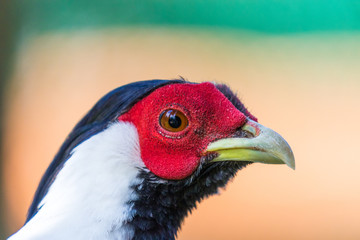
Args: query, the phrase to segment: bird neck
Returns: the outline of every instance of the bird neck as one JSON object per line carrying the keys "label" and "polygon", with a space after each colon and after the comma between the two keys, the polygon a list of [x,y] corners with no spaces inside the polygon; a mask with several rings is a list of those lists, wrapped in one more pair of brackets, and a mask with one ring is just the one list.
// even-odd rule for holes
{"label": "bird neck", "polygon": [[218,188],[224,186],[244,164],[234,163],[227,163],[227,167],[222,167],[223,163],[214,163],[202,169],[202,165],[188,178],[181,180],[165,180],[157,177],[145,168],[140,156],[138,137],[136,127],[129,123],[119,122],[111,125],[106,129],[78,145],[72,152],[70,157],[65,163],[54,179],[44,198],[37,206],[37,212],[11,240],[22,239],[142,239],[174,239],[186,215],[204,198],[217,192]]}

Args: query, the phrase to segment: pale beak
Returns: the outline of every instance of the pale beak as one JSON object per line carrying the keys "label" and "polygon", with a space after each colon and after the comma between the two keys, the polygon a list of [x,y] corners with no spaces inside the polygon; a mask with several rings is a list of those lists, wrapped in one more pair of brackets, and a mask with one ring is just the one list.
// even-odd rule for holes
{"label": "pale beak", "polygon": [[290,168],[295,169],[295,161],[293,153],[289,145],[279,134],[272,130],[263,126],[256,122],[249,119],[246,124],[242,128],[242,130],[248,132],[251,137],[237,137],[221,139],[211,143],[207,146],[206,152],[215,153],[219,154],[211,161],[242,161],[257,162],[271,164],[287,164]]}

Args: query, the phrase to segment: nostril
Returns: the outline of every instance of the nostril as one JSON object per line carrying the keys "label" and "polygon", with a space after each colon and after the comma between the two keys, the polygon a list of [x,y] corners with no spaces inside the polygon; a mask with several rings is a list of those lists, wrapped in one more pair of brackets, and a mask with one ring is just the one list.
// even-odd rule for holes
{"label": "nostril", "polygon": [[253,126],[249,124],[245,124],[241,129],[246,132],[250,134],[254,137],[257,136],[257,131],[256,127]]}

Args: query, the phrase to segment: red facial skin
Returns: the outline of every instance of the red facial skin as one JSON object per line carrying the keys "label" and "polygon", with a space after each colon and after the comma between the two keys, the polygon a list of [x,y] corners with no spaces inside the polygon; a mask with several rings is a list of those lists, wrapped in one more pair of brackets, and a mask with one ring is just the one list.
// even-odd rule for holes
{"label": "red facial skin", "polygon": [[[176,180],[183,179],[191,175],[199,165],[200,160],[209,144],[218,139],[229,137],[239,128],[245,124],[246,120],[246,116],[237,109],[212,83],[190,84],[175,84],[167,85],[156,90],[133,106],[129,111],[119,117],[119,121],[125,121],[133,123],[136,127],[139,135],[141,154],[142,159],[146,167],[153,173],[159,177],[166,179]],[[162,112],[168,109],[175,109],[181,111],[188,119],[188,126],[183,130],[179,132],[170,132],[162,128],[159,123],[159,118]]]}

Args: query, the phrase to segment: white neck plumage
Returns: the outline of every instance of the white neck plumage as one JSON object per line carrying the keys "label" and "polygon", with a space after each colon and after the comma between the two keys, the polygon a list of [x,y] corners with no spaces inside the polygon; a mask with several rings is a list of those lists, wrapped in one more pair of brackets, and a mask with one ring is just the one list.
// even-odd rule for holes
{"label": "white neck plumage", "polygon": [[129,202],[136,199],[137,195],[133,192],[131,186],[139,184],[141,180],[137,177],[140,169],[145,168],[140,156],[138,135],[135,127],[130,123],[119,122],[111,124],[108,128],[85,141],[75,148],[59,173],[43,199],[39,205],[40,210],[26,225],[10,238],[11,240],[24,239],[85,239],[131,239],[134,233],[131,229],[123,224],[132,219],[135,213]]}

